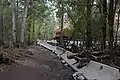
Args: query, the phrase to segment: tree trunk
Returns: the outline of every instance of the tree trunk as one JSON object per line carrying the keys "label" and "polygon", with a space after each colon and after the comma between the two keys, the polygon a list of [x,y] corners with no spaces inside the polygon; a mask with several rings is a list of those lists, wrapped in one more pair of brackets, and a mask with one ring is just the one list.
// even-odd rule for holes
{"label": "tree trunk", "polygon": [[86,46],[88,51],[90,49],[92,40],[91,39],[91,0],[87,0],[87,21],[85,22],[87,22],[86,26],[87,30],[87,34],[86,32],[87,36]]}
{"label": "tree trunk", "polygon": [[[30,34],[31,33],[31,25],[32,25],[31,22],[33,22],[31,20],[28,22],[28,27],[27,27],[27,45],[30,45],[31,42],[31,34]],[[31,18],[30,18],[31,19]]]}
{"label": "tree trunk", "polygon": [[3,30],[4,26],[3,19],[4,21],[3,17],[3,13],[2,11],[1,18],[1,42],[3,42],[3,35],[4,37]]}
{"label": "tree trunk", "polygon": [[16,9],[16,42],[19,43],[20,43],[20,31],[19,20],[18,21],[19,17],[18,19],[19,11],[18,10],[19,4],[19,0],[17,0],[17,3],[16,6],[17,4]]}
{"label": "tree trunk", "polygon": [[16,21],[15,14],[16,16],[15,10],[16,12],[15,7],[15,1],[13,0],[12,3],[12,33],[13,39],[13,43],[16,43]]}
{"label": "tree trunk", "polygon": [[102,30],[102,49],[105,49],[106,45],[105,47],[106,41],[106,29],[107,17],[107,0],[103,0],[102,6],[103,10],[103,17],[102,21],[103,19]]}
{"label": "tree trunk", "polygon": [[28,7],[30,0],[26,0],[26,3],[24,9],[25,9],[24,12],[23,20],[21,32],[21,42],[23,45],[25,36],[26,23],[28,10]]}
{"label": "tree trunk", "polygon": [[109,33],[109,47],[110,55],[112,56],[115,55],[111,52],[113,52],[113,41],[114,43],[113,31],[114,19],[115,9],[117,8],[114,8],[114,0],[110,0],[109,5],[109,10],[108,19]]}
{"label": "tree trunk", "polygon": [[62,4],[61,10],[62,14],[61,15],[61,32],[60,43],[61,47],[64,47],[63,35],[63,31],[64,19],[64,13],[63,8],[64,10],[63,1],[62,3],[61,6]]}
{"label": "tree trunk", "polygon": [[116,48],[117,42],[118,33],[119,29],[119,22],[120,12],[120,8],[118,12],[118,17],[117,26],[117,30],[115,36],[115,43],[114,47]]}
{"label": "tree trunk", "polygon": [[0,6],[1,10],[0,21],[0,27],[1,25],[0,30],[0,45],[4,44],[3,43],[3,30],[4,26],[3,28],[4,24],[3,22],[4,18],[3,20],[4,10],[4,3],[5,2],[1,1]]}
{"label": "tree trunk", "polygon": [[33,18],[33,33],[32,36],[34,42],[35,39],[35,20]]}

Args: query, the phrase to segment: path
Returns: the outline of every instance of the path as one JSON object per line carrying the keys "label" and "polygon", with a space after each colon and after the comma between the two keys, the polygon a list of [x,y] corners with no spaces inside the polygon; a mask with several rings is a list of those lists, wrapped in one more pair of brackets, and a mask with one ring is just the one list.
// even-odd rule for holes
{"label": "path", "polygon": [[32,58],[25,58],[27,59],[23,62],[18,62],[24,65],[24,67],[14,68],[9,71],[5,72],[1,72],[0,75],[0,79],[3,80],[70,80],[70,76],[73,74],[73,70],[72,72],[71,68],[65,68],[59,59],[48,50],[42,47],[38,46],[31,46],[29,50],[33,51],[34,55],[32,55]]}

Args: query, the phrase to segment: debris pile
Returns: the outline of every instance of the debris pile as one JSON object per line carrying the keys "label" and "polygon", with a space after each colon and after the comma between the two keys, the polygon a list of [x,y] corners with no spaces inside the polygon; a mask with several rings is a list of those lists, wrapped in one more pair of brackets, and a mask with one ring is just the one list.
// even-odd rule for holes
{"label": "debris pile", "polygon": [[6,47],[8,48],[0,47],[0,64],[11,64],[15,62],[15,60],[24,60],[24,59],[26,56],[27,55],[33,54],[29,51],[27,51],[27,49],[18,48],[14,48]]}
{"label": "debris pile", "polygon": [[80,63],[81,66],[87,63],[89,63],[90,60],[96,61],[110,66],[118,68],[120,67],[120,62],[119,64],[120,58],[119,56],[113,57],[111,58],[109,54],[109,52],[105,51],[89,52],[87,51],[85,52],[78,53],[76,54],[68,55],[67,58],[70,59],[75,59],[77,62],[74,64],[79,63]]}

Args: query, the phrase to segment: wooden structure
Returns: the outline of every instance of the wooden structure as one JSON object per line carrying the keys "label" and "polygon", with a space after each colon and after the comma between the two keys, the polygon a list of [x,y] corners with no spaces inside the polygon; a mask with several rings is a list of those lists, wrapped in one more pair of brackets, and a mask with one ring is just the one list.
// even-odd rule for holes
{"label": "wooden structure", "polygon": [[[69,39],[72,37],[72,32],[73,30],[68,28],[64,28],[63,31],[63,38],[64,40]],[[61,31],[59,27],[54,27],[53,35],[53,39],[58,40],[59,42],[61,35]]]}

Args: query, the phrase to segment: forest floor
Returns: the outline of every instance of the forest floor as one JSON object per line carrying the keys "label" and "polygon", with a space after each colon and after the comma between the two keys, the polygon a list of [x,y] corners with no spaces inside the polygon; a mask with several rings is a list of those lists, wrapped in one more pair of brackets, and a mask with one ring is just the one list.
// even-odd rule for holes
{"label": "forest floor", "polygon": [[[20,58],[11,58],[15,61],[13,63],[8,65],[4,64],[0,64],[0,70],[1,70],[0,74],[0,78],[3,80],[70,80],[71,77],[73,73],[72,69],[67,67],[67,68],[60,62],[62,61],[58,59],[53,53],[46,49],[42,47],[38,46],[32,46],[28,47],[27,51],[24,56],[22,54],[22,58],[19,57],[21,56],[16,56]],[[24,53],[25,50],[23,50],[23,54]],[[21,51],[20,49],[19,53]],[[17,52],[16,54],[18,54]]]}

